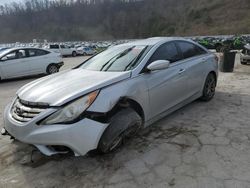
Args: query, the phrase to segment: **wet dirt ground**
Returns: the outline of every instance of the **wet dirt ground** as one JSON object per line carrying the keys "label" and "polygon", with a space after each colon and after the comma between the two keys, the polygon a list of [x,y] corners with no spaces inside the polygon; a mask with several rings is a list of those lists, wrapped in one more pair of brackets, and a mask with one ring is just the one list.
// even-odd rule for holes
{"label": "wet dirt ground", "polygon": [[[51,157],[47,157],[34,150],[34,148],[20,142],[11,140],[7,137],[0,136],[0,187],[71,187],[118,187],[131,188],[135,187],[190,188],[250,188],[250,67],[238,64],[234,73],[220,73],[216,96],[211,102],[205,103],[196,101],[177,111],[144,130],[134,138],[129,140],[122,148],[113,153],[105,155],[92,154],[82,157],[75,157],[71,155],[58,155]],[[16,89],[36,78],[0,82],[0,116],[1,120],[4,107],[15,94]],[[81,62],[83,58],[67,58],[64,69],[70,68]],[[0,120],[0,128],[4,121]]]}

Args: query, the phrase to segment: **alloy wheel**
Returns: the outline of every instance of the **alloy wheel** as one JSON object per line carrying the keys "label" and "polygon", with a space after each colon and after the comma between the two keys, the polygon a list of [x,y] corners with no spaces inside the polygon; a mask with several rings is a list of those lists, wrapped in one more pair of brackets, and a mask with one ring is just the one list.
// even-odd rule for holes
{"label": "alloy wheel", "polygon": [[209,76],[211,77],[207,80],[205,87],[205,91],[206,95],[210,98],[211,97],[215,94],[215,90],[216,86],[215,80],[213,76]]}

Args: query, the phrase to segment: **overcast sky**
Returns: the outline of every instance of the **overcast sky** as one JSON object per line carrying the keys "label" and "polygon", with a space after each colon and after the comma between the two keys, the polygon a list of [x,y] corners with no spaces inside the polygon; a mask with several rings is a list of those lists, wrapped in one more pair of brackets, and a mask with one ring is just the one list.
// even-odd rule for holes
{"label": "overcast sky", "polygon": [[5,3],[17,2],[21,2],[23,0],[0,0],[0,5],[7,4]]}

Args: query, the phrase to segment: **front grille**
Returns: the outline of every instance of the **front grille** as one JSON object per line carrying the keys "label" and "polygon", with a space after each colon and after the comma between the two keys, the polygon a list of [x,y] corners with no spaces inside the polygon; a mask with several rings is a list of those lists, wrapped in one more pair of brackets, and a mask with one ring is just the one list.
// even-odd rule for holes
{"label": "front grille", "polygon": [[18,98],[17,98],[12,107],[11,112],[12,117],[16,120],[20,122],[28,122],[31,120],[39,114],[48,108],[48,105],[46,104],[36,103],[24,101]]}

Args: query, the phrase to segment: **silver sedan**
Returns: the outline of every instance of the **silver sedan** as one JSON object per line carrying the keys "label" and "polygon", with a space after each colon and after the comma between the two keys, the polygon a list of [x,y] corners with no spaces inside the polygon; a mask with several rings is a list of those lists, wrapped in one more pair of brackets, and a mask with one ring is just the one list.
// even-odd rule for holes
{"label": "silver sedan", "polygon": [[4,114],[4,126],[2,134],[11,136],[18,140],[35,146],[47,156],[72,150],[76,156],[85,154],[96,149],[104,153],[109,152],[120,146],[125,138],[133,136],[143,128],[148,126],[168,114],[197,99],[208,101],[212,99],[215,93],[218,71],[218,60],[216,56],[200,45],[182,38],[150,38],[112,47],[94,56],[72,70],[62,72],[33,81],[20,89],[13,100],[6,108]]}

